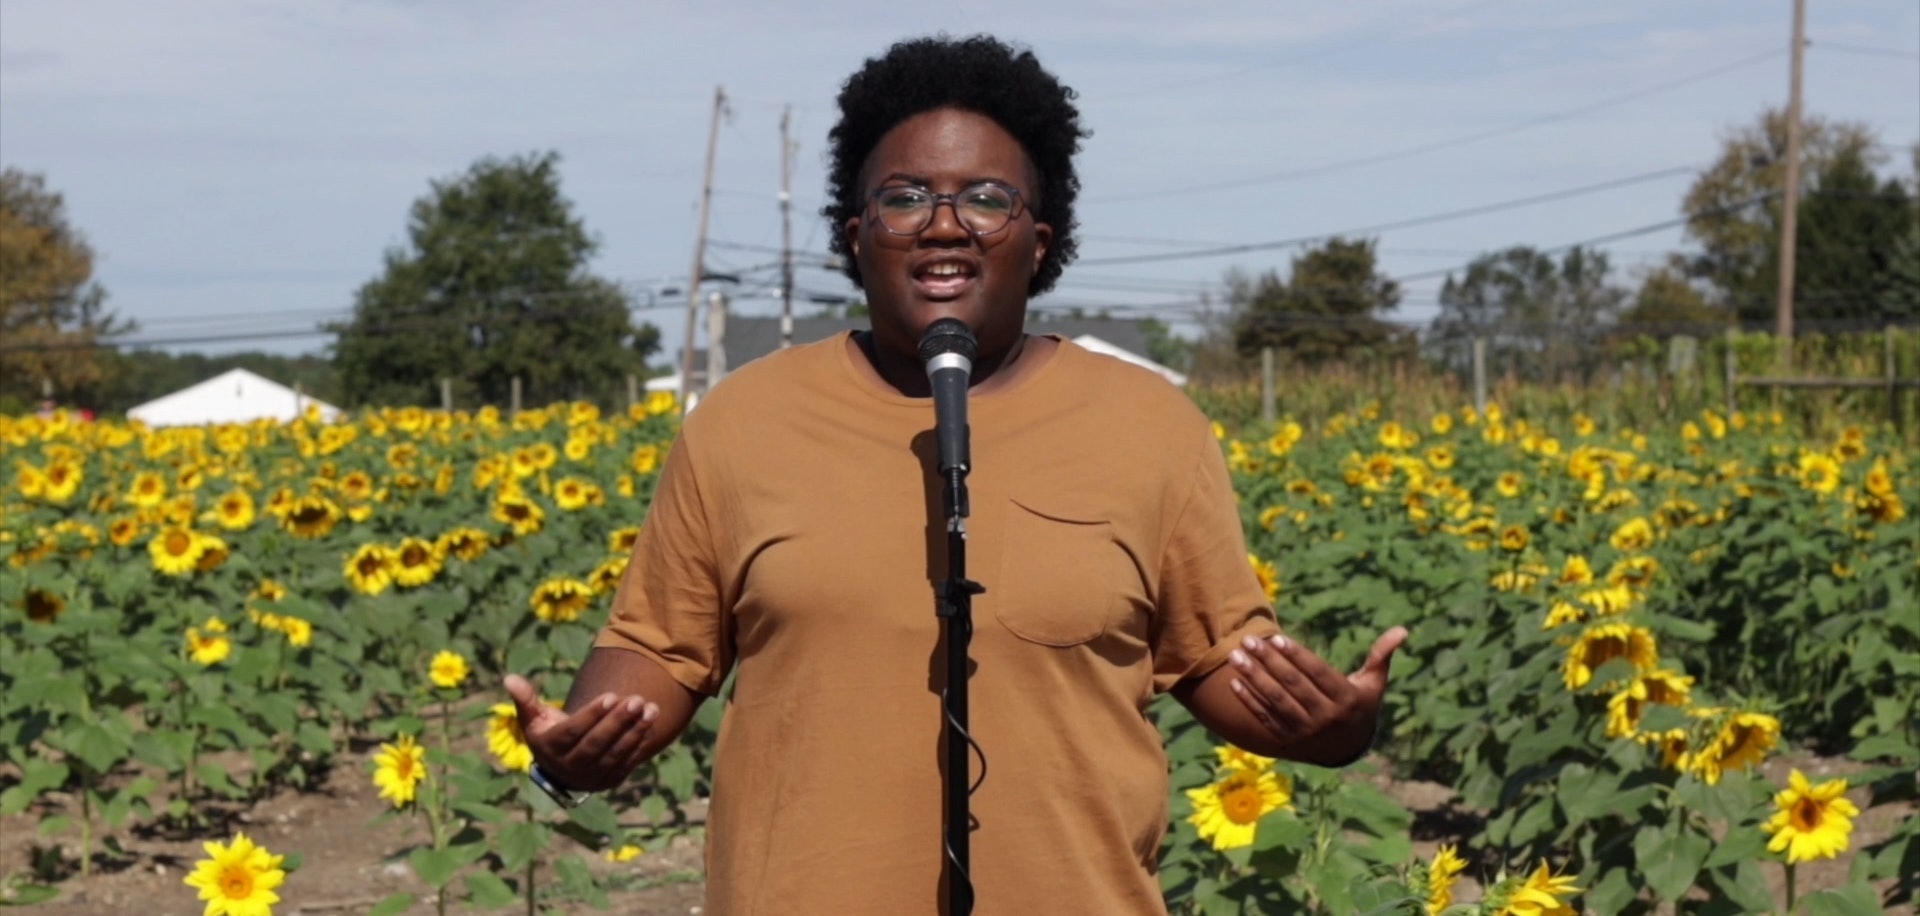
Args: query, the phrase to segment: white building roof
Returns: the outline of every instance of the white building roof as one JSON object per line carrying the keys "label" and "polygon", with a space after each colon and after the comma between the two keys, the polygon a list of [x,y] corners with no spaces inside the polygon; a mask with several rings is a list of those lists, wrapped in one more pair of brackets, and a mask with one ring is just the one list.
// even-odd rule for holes
{"label": "white building roof", "polygon": [[317,406],[324,421],[332,421],[342,415],[339,409],[246,370],[236,368],[214,378],[147,402],[127,410],[128,419],[142,421],[152,427],[244,423],[263,418],[286,422],[296,419],[310,406]]}
{"label": "white building roof", "polygon": [[1084,334],[1073,338],[1073,342],[1090,351],[1114,357],[1131,364],[1143,367],[1161,376],[1176,386],[1184,386],[1187,382],[1187,376],[1138,354],[1117,346],[1090,334]]}

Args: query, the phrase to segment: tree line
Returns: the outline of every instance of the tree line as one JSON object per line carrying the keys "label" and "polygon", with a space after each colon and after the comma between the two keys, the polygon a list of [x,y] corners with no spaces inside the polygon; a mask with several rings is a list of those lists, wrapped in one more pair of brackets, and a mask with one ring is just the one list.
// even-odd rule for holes
{"label": "tree line", "polygon": [[[600,246],[561,191],[557,153],[481,158],[461,174],[433,181],[407,213],[406,242],[387,251],[376,274],[354,292],[350,316],[323,327],[334,336],[324,354],[291,357],[257,352],[222,356],[117,350],[135,324],[113,314],[93,273],[94,252],[41,175],[0,168],[0,411],[20,411],[50,394],[63,403],[112,413],[240,365],[342,406],[439,404],[445,379],[457,404],[507,403],[516,378],[529,404],[568,398],[611,401],[630,375],[646,376],[662,341],[656,326],[632,320],[636,293],[588,269]],[[1686,246],[1635,277],[1622,278],[1604,251],[1584,245],[1556,251],[1523,244],[1483,254],[1446,276],[1432,325],[1417,330],[1389,320],[1402,302],[1399,284],[1379,272],[1377,238],[1333,238],[1293,255],[1286,270],[1228,271],[1201,340],[1182,339],[1149,318],[1150,357],[1200,373],[1240,372],[1266,347],[1309,365],[1383,357],[1459,364],[1468,357],[1467,340],[1484,339],[1496,367],[1539,378],[1591,371],[1624,339],[1772,325],[1783,208],[1786,115],[1772,110],[1733,131],[1681,201]],[[1798,327],[1864,329],[1920,321],[1920,144],[1911,149],[1910,175],[1884,174],[1893,159],[1868,125],[1809,117],[1803,124],[1803,186],[1796,249],[1795,316]]]}

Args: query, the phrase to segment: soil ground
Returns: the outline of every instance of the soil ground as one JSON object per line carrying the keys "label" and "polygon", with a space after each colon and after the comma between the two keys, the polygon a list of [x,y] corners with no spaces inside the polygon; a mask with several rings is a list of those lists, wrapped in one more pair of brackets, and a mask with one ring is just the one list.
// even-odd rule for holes
{"label": "soil ground", "polygon": [[[426,890],[406,864],[406,853],[426,837],[417,819],[380,818],[388,808],[370,781],[367,754],[345,756],[316,792],[283,792],[233,816],[227,831],[241,830],[274,852],[300,852],[305,861],[283,886],[276,916],[337,916],[364,912],[391,893]],[[203,907],[181,880],[204,855],[199,839],[126,829],[116,835],[127,855],[101,860],[90,878],[71,876],[60,882],[61,896],[22,911],[48,916],[199,916]],[[615,876],[623,888],[612,893],[609,912],[629,916],[699,916],[703,891],[700,839],[686,837],[624,864],[594,863],[601,873]],[[1428,859],[1442,842],[1471,845],[1480,821],[1450,806],[1452,791],[1434,783],[1382,782],[1383,789],[1417,813],[1415,850]],[[36,827],[45,810],[0,819],[0,882],[28,873],[37,855],[44,859],[56,847],[67,870],[77,865],[77,835],[71,833],[43,841]],[[1797,766],[1816,782],[1859,770],[1851,761],[1802,756],[1777,757],[1765,767],[1772,782],[1784,784],[1788,770]],[[1857,821],[1852,845],[1856,849],[1886,836],[1901,819],[1915,814],[1884,807],[1868,811]],[[1844,884],[1850,862],[1844,858],[1801,866],[1800,893]],[[551,912],[592,913],[585,902],[556,901]],[[1478,900],[1479,891],[1467,876],[1455,899]],[[1766,867],[1778,898],[1781,868]],[[1850,795],[1864,810],[1866,790],[1856,788]],[[409,914],[434,912],[424,898]],[[1914,916],[1914,907],[1906,906],[1889,912]],[[524,912],[524,908],[506,908],[501,913]]]}

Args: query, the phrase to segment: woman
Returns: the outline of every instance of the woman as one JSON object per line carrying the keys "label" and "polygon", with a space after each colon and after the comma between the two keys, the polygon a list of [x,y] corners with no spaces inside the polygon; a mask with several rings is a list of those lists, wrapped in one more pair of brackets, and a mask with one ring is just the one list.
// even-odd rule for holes
{"label": "woman", "polygon": [[735,372],[690,415],[668,461],[611,619],[575,683],[566,713],[541,705],[525,679],[508,679],[544,778],[580,791],[611,788],[676,735],[731,671],[736,677],[717,747],[707,871],[709,914],[936,913],[941,897],[940,654],[931,582],[944,579],[944,541],[927,508],[938,503],[928,443],[933,414],[916,346],[928,324],[947,316],[966,322],[980,341],[970,392],[972,455],[969,573],[987,588],[975,601],[971,731],[989,768],[972,801],[972,875],[978,913],[1164,913],[1155,862],[1168,817],[1166,760],[1145,706],[1168,690],[1220,737],[1259,754],[1339,766],[1367,750],[1400,629],[1381,637],[1361,670],[1348,677],[1282,636],[1251,568],[1224,461],[1204,419],[1182,393],[1152,375],[1053,337],[1023,333],[1027,299],[1048,290],[1074,252],[1075,153],[1082,135],[1071,93],[1027,54],[987,38],[901,42],[847,81],[833,132],[829,216],[850,276],[870,300],[871,330],[777,353]]}

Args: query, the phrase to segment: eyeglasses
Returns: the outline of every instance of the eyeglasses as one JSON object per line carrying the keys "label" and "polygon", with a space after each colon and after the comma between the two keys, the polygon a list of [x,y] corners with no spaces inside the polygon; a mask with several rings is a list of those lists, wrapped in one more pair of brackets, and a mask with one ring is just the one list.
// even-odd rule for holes
{"label": "eyeglasses", "polygon": [[976,237],[994,234],[1005,228],[1023,209],[1020,191],[995,182],[980,182],[968,186],[953,194],[937,194],[926,188],[914,185],[896,185],[879,188],[871,193],[870,198],[881,226],[892,235],[916,236],[928,227],[940,202],[949,202],[961,226]]}

